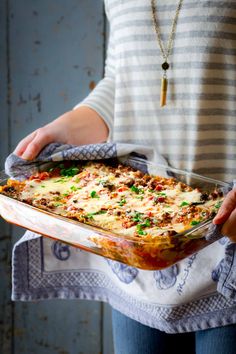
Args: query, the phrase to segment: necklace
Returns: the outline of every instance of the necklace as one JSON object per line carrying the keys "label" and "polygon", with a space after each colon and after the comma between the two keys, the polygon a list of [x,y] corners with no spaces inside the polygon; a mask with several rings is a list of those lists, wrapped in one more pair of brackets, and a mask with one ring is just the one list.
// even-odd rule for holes
{"label": "necklace", "polygon": [[176,30],[176,27],[179,14],[182,6],[183,0],[179,0],[179,1],[172,24],[171,29],[167,43],[167,46],[165,47],[161,38],[160,29],[160,27],[157,20],[156,13],[156,7],[155,0],[151,0],[152,18],[154,28],[157,36],[157,40],[160,48],[161,54],[164,60],[162,64],[163,74],[162,80],[161,83],[160,106],[162,107],[166,105],[167,90],[168,84],[167,75],[167,71],[169,67],[168,59],[171,53],[173,46],[173,42]]}

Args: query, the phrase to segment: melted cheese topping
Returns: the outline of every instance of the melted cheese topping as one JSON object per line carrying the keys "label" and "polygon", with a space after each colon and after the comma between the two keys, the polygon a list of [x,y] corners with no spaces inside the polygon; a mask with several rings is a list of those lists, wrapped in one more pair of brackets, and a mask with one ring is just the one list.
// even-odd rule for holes
{"label": "melted cheese topping", "polygon": [[169,178],[144,176],[137,172],[124,166],[117,169],[107,166],[101,163],[88,163],[80,168],[80,172],[72,177],[63,176],[40,179],[40,176],[24,181],[24,187],[20,194],[20,200],[41,208],[90,224],[125,235],[142,237],[151,236],[166,235],[172,232],[178,233],[186,230],[209,218],[212,212],[216,211],[220,198],[209,198],[206,202],[202,201],[202,194],[199,190],[195,189]]}

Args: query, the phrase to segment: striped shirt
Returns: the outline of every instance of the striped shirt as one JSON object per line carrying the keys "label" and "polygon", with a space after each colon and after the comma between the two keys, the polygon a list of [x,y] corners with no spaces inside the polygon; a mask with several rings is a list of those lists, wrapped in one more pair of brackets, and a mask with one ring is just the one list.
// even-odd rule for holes
{"label": "striped shirt", "polygon": [[[236,175],[236,67],[236,2],[228,0],[200,1],[185,0],[179,15],[171,54],[169,59],[170,65],[168,72],[169,85],[168,89],[167,106],[160,108],[159,101],[162,72],[161,65],[163,61],[152,22],[150,0],[107,0],[105,4],[110,26],[110,36],[105,77],[83,103],[98,111],[109,126],[111,139],[120,142],[136,143],[155,146],[173,167],[192,171],[225,181],[231,181]],[[177,0],[158,0],[157,5],[157,17],[160,24],[162,38],[166,46],[177,5]]]}
{"label": "striped shirt", "polygon": [[[98,112],[108,125],[110,133],[109,139],[116,142],[142,144],[154,147],[167,161],[173,167],[191,171],[224,181],[232,181],[236,176],[236,38],[236,2],[232,0],[185,0],[179,14],[172,50],[169,60],[170,66],[168,73],[169,86],[166,106],[161,108],[159,104],[162,72],[161,65],[163,61],[152,22],[150,0],[105,0],[105,7],[110,26],[110,34],[104,78],[80,105],[86,105]],[[140,301],[144,299],[142,304],[137,305],[137,294],[131,294],[127,285],[127,299],[122,303],[111,298],[107,300],[121,311],[141,322],[168,332],[178,332],[191,331],[235,323],[235,302],[217,293],[217,281],[222,273],[226,280],[231,269],[222,269],[227,242],[216,242],[191,258],[178,263],[179,272],[172,293],[175,298],[171,297],[171,286],[167,289],[160,288],[151,294],[146,291],[156,275],[160,281],[172,279],[170,273],[140,271],[139,276],[132,284],[137,287]],[[157,15],[163,41],[167,43],[178,0],[157,0]],[[169,304],[160,304],[170,290]],[[236,295],[235,269],[231,286]],[[233,265],[234,253],[226,255]],[[203,277],[198,281],[200,268]],[[179,305],[176,299],[183,295]],[[124,285],[120,283],[120,289],[124,289]],[[192,285],[187,284],[192,278]]]}

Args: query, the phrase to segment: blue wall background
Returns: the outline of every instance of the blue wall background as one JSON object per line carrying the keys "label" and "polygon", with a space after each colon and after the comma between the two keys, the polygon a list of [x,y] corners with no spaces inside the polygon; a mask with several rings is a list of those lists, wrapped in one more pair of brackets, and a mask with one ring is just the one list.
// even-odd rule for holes
{"label": "blue wall background", "polygon": [[[103,70],[107,37],[106,32],[106,22],[102,0],[0,0],[0,166],[3,168],[5,158],[14,148],[19,140],[36,128],[45,124],[71,108],[88,94],[103,75]],[[0,354],[113,354],[110,314],[110,309],[102,303],[82,301],[48,301],[36,303],[14,303],[10,300],[11,286],[11,254],[12,246],[23,233],[23,229],[12,227],[0,219]]]}

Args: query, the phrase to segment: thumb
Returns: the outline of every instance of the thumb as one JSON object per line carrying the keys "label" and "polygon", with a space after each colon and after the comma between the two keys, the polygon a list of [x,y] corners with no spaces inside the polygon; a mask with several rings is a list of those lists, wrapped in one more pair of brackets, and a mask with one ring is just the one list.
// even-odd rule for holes
{"label": "thumb", "polygon": [[229,217],[233,210],[235,209],[236,205],[236,189],[234,189],[228,193],[223,202],[217,214],[213,220],[213,223],[216,224],[221,224],[225,222]]}

